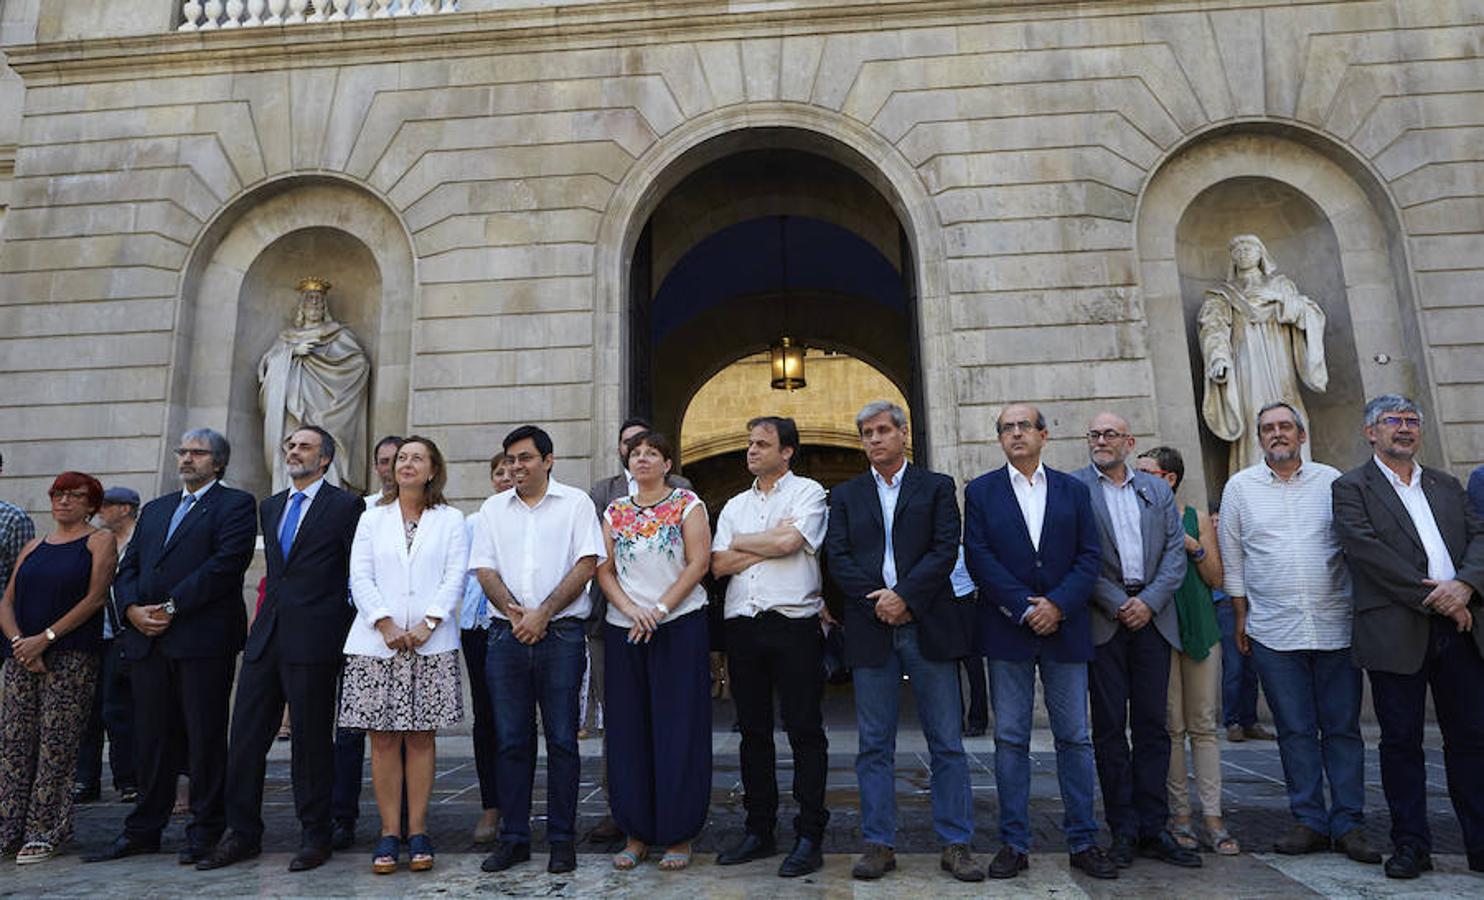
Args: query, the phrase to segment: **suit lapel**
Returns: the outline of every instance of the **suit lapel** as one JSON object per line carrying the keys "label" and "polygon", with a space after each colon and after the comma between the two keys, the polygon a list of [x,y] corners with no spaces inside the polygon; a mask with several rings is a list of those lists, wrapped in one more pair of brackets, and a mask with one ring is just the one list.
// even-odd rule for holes
{"label": "suit lapel", "polygon": [[[167,540],[162,551],[162,556],[168,554],[182,540],[182,536],[192,528],[204,517],[207,508],[212,502],[221,484],[216,484],[212,489],[207,491],[188,511],[173,534]],[[168,534],[169,518],[173,517],[174,509],[172,508],[166,520],[165,527]]]}
{"label": "suit lapel", "polygon": [[1089,487],[1091,503],[1098,522],[1101,534],[1109,536],[1109,540],[1104,541],[1104,548],[1110,551],[1116,559],[1118,554],[1116,540],[1111,539],[1116,533],[1113,528],[1110,512],[1108,508],[1102,485],[1095,468],[1088,467],[1092,475]]}
{"label": "suit lapel", "polygon": [[[1421,539],[1405,507],[1393,486],[1372,460],[1367,465],[1365,472],[1366,484],[1393,516],[1401,529],[1411,540],[1419,551],[1425,552]],[[1424,478],[1424,492],[1426,483]]]}
{"label": "suit lapel", "polygon": [[1134,476],[1134,486],[1136,501],[1139,505],[1142,554],[1145,580],[1151,582],[1158,571],[1158,562],[1161,558],[1164,545],[1165,531],[1164,517],[1160,508],[1154,504],[1149,486],[1142,483],[1137,472]]}
{"label": "suit lapel", "polygon": [[276,554],[281,562],[282,554],[278,536],[282,517],[289,491],[284,491],[270,497],[264,507],[263,535],[265,554]]}
{"label": "suit lapel", "polygon": [[1458,521],[1461,506],[1455,503],[1449,503],[1450,499],[1444,487],[1431,469],[1426,468],[1422,469],[1422,487],[1436,524],[1448,550],[1451,560],[1461,560],[1467,548],[1456,543],[1456,539],[1465,535],[1466,530]]}
{"label": "suit lapel", "polygon": [[[1035,553],[1035,544],[1031,537],[1024,516],[1021,512],[1018,499],[1010,479],[1010,467],[1008,463],[1000,472],[1000,476],[991,482],[1002,494],[1001,505],[1008,500],[1008,507],[1022,537],[1029,548]],[[1057,499],[1054,494],[1058,489],[1057,481],[1051,479],[1048,471],[1047,476],[1047,507],[1046,514],[1043,518],[1043,536],[1045,529],[1045,520],[1049,518],[1054,503]]]}
{"label": "suit lapel", "polygon": [[863,495],[862,500],[866,506],[878,532],[884,534],[885,529],[879,493],[872,470],[868,470],[860,479],[860,491]]}
{"label": "suit lapel", "polygon": [[312,528],[325,513],[325,509],[332,500],[332,492],[339,490],[327,483],[322,484],[308,510],[299,524],[297,534],[292,543],[287,560],[285,560],[286,565],[295,559],[303,542],[300,537],[307,537],[313,534]]}

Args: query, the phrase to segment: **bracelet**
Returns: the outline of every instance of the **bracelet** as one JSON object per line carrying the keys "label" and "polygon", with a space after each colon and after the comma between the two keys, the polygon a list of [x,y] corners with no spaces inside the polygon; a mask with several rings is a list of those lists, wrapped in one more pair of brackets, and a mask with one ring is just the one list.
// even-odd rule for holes
{"label": "bracelet", "polygon": [[13,647],[15,645],[24,639],[21,634],[18,633],[12,637],[11,636],[10,642]]}
{"label": "bracelet", "polygon": [[1189,554],[1196,562],[1202,561],[1206,555],[1206,551],[1204,547],[1197,547],[1197,550]]}

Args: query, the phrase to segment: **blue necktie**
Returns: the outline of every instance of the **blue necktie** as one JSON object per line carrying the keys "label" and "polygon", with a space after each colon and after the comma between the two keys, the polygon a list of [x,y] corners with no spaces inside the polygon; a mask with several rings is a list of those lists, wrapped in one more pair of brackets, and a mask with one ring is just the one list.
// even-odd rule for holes
{"label": "blue necktie", "polygon": [[282,555],[285,561],[287,560],[296,532],[301,513],[302,502],[306,495],[301,490],[291,496],[290,503],[280,528],[279,539]]}
{"label": "blue necktie", "polygon": [[186,493],[182,499],[171,519],[167,530],[166,541],[167,544],[180,524],[196,501],[195,494]]}

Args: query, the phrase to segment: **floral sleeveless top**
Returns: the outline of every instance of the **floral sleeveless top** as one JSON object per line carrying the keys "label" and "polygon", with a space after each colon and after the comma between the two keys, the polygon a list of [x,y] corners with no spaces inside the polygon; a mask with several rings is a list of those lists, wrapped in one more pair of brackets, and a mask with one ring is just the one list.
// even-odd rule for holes
{"label": "floral sleeveless top", "polygon": [[[614,538],[613,559],[619,582],[624,591],[638,605],[653,607],[685,569],[685,557],[682,527],[686,517],[696,510],[705,515],[704,503],[691,491],[677,488],[657,504],[648,507],[639,505],[633,496],[617,498],[607,508],[603,514]],[[663,621],[670,621],[706,605],[706,591],[699,583],[679,605],[672,609]],[[633,622],[610,603],[604,619],[610,624],[626,628],[632,626]]]}

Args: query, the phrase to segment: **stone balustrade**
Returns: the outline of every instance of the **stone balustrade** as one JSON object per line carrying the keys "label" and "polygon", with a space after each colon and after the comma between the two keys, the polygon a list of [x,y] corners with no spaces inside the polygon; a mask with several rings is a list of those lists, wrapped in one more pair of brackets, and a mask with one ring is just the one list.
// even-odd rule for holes
{"label": "stone balustrade", "polygon": [[182,21],[179,31],[194,31],[377,19],[418,15],[446,14],[458,11],[458,0],[203,0],[186,0],[182,4]]}

